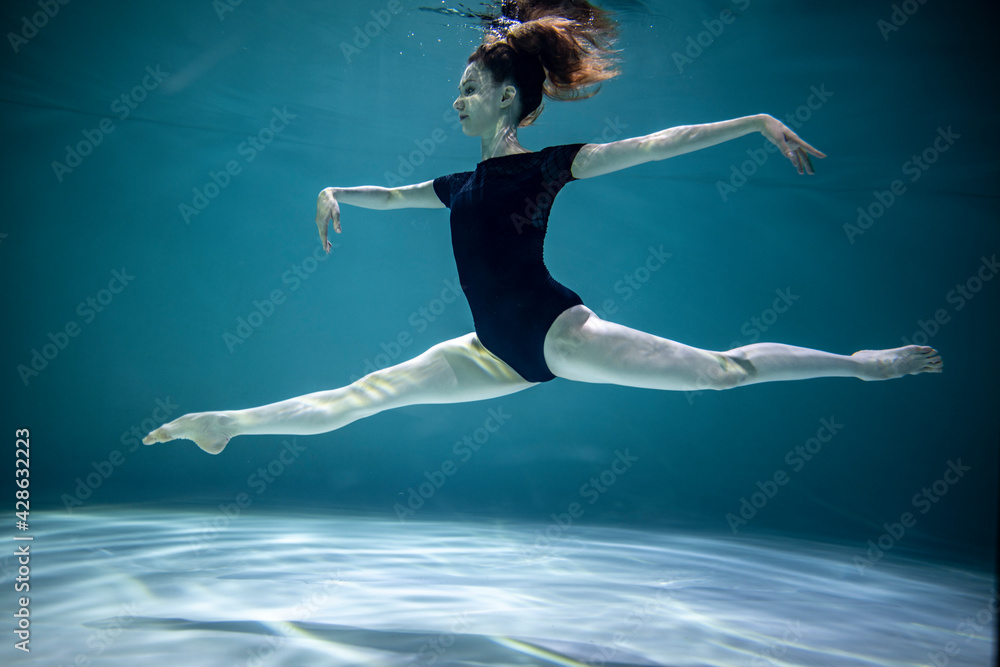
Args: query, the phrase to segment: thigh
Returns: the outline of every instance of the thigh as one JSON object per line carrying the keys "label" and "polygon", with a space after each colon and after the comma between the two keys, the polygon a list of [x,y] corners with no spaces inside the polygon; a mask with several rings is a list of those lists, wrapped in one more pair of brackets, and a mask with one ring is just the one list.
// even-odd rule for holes
{"label": "thigh", "polygon": [[742,370],[722,353],[703,350],[601,319],[585,306],[576,306],[564,312],[553,324],[546,338],[545,349],[547,365],[556,376],[577,381],[666,390],[687,390],[717,388],[729,382],[730,376],[736,383]]}
{"label": "thigh", "polygon": [[393,407],[422,403],[452,403],[481,400],[507,395],[536,385],[525,380],[514,370],[484,347],[473,332],[435,345],[416,357],[400,364],[372,373],[355,383],[361,388],[381,393],[385,401]]}

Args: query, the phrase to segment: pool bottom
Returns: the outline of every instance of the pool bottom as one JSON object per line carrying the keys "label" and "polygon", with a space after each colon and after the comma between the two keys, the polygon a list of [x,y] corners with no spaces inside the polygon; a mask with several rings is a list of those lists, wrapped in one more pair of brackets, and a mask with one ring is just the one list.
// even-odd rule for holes
{"label": "pool bottom", "polygon": [[[31,547],[31,654],[5,647],[6,665],[40,661],[53,665],[321,665],[422,666],[437,665],[985,665],[994,651],[993,620],[976,622],[996,608],[992,579],[985,574],[888,555],[867,567],[858,564],[865,551],[785,539],[764,540],[577,526],[379,520],[366,518],[95,509],[74,514],[32,512]],[[5,559],[6,585],[17,575],[15,559]]]}

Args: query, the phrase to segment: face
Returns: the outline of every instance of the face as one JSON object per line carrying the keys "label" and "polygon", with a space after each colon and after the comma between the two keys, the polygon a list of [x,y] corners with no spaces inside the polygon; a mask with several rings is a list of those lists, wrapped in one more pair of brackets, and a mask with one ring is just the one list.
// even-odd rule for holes
{"label": "face", "polygon": [[462,75],[458,96],[452,106],[458,111],[464,134],[471,136],[478,136],[489,130],[495,130],[498,126],[500,119],[505,116],[513,100],[513,87],[496,85],[490,72],[479,62],[469,64]]}

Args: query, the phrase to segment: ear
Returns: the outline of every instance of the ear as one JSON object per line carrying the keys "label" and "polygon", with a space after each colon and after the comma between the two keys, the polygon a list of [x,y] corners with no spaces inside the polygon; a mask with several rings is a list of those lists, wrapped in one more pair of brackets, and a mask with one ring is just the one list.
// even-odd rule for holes
{"label": "ear", "polygon": [[513,104],[517,93],[516,89],[513,85],[509,85],[504,88],[502,97],[500,103],[500,108],[506,108]]}

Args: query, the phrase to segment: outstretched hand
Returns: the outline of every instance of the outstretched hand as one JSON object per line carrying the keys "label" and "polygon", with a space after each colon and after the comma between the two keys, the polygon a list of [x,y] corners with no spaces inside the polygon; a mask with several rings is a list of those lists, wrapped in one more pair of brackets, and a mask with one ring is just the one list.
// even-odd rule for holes
{"label": "outstretched hand", "polygon": [[771,116],[764,114],[761,132],[767,139],[777,146],[783,155],[790,160],[800,174],[807,173],[811,175],[815,173],[810,158],[810,154],[819,158],[826,158],[825,154],[802,140],[798,135],[785,125]]}
{"label": "outstretched hand", "polygon": [[327,254],[331,252],[332,244],[328,239],[329,225],[332,222],[335,233],[341,233],[340,216],[340,210],[339,205],[333,194],[332,188],[326,188],[318,195],[316,223],[319,230],[320,239],[324,249]]}

